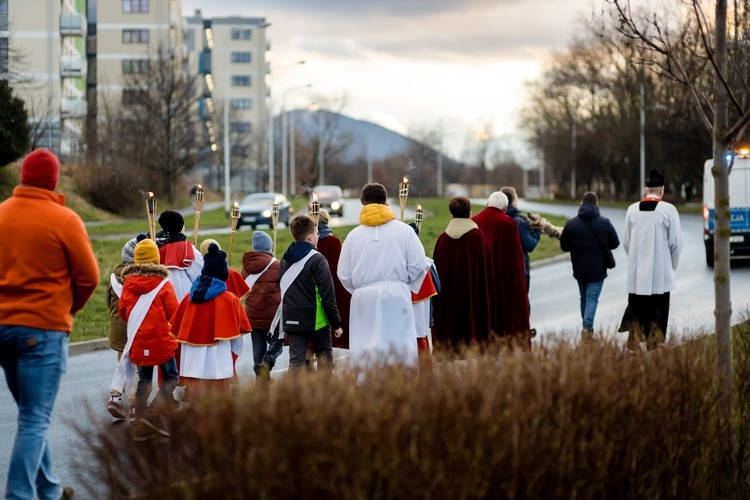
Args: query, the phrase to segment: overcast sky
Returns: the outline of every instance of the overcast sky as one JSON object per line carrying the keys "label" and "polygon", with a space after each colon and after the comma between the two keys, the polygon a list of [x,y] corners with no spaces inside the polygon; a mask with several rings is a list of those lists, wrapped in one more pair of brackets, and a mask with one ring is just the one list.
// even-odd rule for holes
{"label": "overcast sky", "polygon": [[347,93],[350,102],[343,112],[350,116],[375,122],[402,133],[413,133],[442,124],[446,134],[445,144],[449,154],[459,155],[471,130],[480,122],[492,122],[494,136],[512,134],[517,130],[518,112],[525,98],[524,83],[539,76],[543,64],[553,50],[565,48],[580,25],[576,20],[600,16],[602,0],[183,0],[183,11],[187,16],[199,7],[205,17],[236,15],[266,18],[271,46],[269,54],[271,65],[283,66],[304,59],[306,64],[272,71],[271,82],[275,108],[280,109],[285,89],[311,84],[311,89],[286,92],[287,108],[307,106],[318,94],[333,98]]}

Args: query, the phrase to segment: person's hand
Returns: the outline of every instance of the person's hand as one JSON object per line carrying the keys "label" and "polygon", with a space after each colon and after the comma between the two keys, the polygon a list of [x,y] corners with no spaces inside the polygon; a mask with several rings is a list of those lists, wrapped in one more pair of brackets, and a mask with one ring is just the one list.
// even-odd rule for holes
{"label": "person's hand", "polygon": [[542,229],[547,221],[540,214],[528,212],[527,216],[529,219],[531,229]]}
{"label": "person's hand", "polygon": [[336,330],[335,329],[334,333],[336,337],[336,338],[340,338],[343,334],[343,330],[344,329],[340,328]]}

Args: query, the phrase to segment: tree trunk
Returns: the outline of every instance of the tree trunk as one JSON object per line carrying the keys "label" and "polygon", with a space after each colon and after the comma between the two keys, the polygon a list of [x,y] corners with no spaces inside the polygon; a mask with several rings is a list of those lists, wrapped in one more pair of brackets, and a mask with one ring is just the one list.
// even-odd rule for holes
{"label": "tree trunk", "polygon": [[[718,405],[719,417],[720,458],[717,471],[724,471],[717,478],[717,497],[728,498],[734,490],[736,475],[734,464],[733,407],[733,381],[730,285],[730,209],[727,154],[731,148],[726,139],[728,128],[728,97],[726,89],[718,73],[715,79],[716,91],[715,102],[713,147],[714,165],[712,171],[715,189],[715,222],[714,241],[715,263],[714,267],[716,332],[717,348],[717,372],[719,383]],[[716,5],[715,57],[718,71],[727,75],[727,53],[726,30],[727,0],[717,0]]]}

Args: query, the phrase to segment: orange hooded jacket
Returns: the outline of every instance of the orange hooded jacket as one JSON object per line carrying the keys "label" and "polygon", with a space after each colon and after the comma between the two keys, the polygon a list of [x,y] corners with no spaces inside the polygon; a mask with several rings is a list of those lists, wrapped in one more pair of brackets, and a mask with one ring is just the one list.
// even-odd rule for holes
{"label": "orange hooded jacket", "polygon": [[96,258],[82,220],[76,213],[64,206],[65,195],[41,188],[19,185],[14,189],[12,197],[0,204],[0,224],[7,239],[0,246],[0,324],[22,326],[45,330],[71,332],[73,324],[73,315],[81,309],[93,294],[99,282],[99,272]]}

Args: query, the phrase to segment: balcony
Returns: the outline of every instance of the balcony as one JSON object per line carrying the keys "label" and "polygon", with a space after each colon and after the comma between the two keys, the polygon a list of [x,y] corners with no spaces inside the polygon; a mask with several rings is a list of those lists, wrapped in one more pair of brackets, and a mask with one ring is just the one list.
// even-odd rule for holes
{"label": "balcony", "polygon": [[65,118],[80,117],[86,116],[87,111],[87,102],[85,98],[81,97],[64,97],[61,102],[61,113]]}
{"label": "balcony", "polygon": [[86,74],[86,61],[82,55],[62,55],[60,59],[60,75],[63,77],[84,78]]}
{"label": "balcony", "polygon": [[73,36],[86,37],[86,32],[87,24],[85,16],[79,13],[61,13],[60,18],[60,34],[63,36]]}

